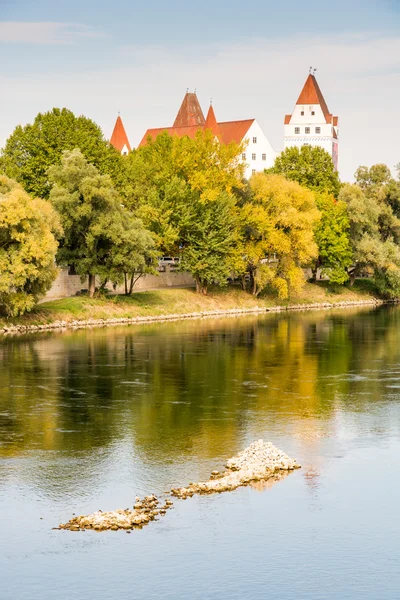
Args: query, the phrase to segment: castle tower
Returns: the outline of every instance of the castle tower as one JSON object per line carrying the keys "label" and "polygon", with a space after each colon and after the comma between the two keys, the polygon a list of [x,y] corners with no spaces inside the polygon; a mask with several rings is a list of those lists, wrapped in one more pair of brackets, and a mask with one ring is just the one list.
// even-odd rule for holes
{"label": "castle tower", "polygon": [[331,114],[314,75],[310,72],[295,106],[293,113],[285,116],[284,125],[284,145],[285,149],[289,147],[300,147],[305,145],[320,146],[331,155],[336,171],[338,168],[338,117]]}
{"label": "castle tower", "polygon": [[118,116],[114,128],[110,141],[111,145],[112,145],[123,155],[127,155],[131,151],[131,147],[123,124],[120,116]]}
{"label": "castle tower", "polygon": [[172,127],[182,127],[197,126],[202,127],[205,122],[204,116],[197,97],[196,93],[191,93],[187,92],[184,98],[174,123]]}
{"label": "castle tower", "polygon": [[216,119],[214,110],[212,104],[210,104],[210,105],[204,126],[204,130],[210,129],[217,138],[220,134],[219,127]]}

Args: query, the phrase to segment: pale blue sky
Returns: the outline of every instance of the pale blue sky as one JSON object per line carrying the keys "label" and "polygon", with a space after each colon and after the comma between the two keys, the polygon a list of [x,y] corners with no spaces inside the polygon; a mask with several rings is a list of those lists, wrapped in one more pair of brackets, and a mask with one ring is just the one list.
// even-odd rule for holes
{"label": "pale blue sky", "polygon": [[218,120],[256,117],[278,151],[283,145],[283,114],[291,111],[311,64],[318,68],[317,77],[331,111],[339,115],[341,129],[340,168],[343,179],[349,179],[360,163],[386,162],[391,166],[400,161],[398,108],[400,100],[400,0],[338,0],[332,4],[318,0],[254,1],[250,3],[237,0],[190,3],[180,0],[139,2],[123,0],[101,3],[90,0],[0,0],[0,147],[17,124],[31,121],[37,112],[64,105],[97,121],[109,137],[119,108],[132,144],[136,146],[147,127],[171,125],[185,90],[196,88],[205,111],[212,96]]}

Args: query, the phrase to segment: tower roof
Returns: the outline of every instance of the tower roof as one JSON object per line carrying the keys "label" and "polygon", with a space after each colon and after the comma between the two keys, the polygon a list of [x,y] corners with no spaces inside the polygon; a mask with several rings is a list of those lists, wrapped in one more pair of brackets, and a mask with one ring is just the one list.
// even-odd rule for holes
{"label": "tower roof", "polygon": [[298,99],[296,105],[320,105],[324,115],[327,118],[330,114],[328,107],[314,75],[310,74],[309,75]]}
{"label": "tower roof", "polygon": [[123,124],[120,116],[118,116],[116,121],[112,135],[110,141],[111,145],[113,145],[120,153],[123,149],[125,145],[130,153],[131,147]]}
{"label": "tower roof", "polygon": [[216,136],[220,133],[214,110],[212,104],[210,104],[206,119],[204,126],[204,130],[210,129]]}
{"label": "tower roof", "polygon": [[187,92],[184,98],[174,123],[173,127],[203,126],[205,122],[204,116],[198,100],[196,93],[191,93]]}

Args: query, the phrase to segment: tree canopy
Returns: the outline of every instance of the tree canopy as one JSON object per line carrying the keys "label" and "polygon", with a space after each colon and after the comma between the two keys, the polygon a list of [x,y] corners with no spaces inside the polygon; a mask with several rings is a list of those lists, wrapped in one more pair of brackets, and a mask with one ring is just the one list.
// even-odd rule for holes
{"label": "tree canopy", "polygon": [[76,117],[70,110],[66,109],[53,108],[50,112],[38,114],[32,123],[24,126],[18,125],[7,141],[0,158],[0,170],[20,183],[27,192],[37,197],[48,198],[51,187],[47,174],[49,167],[60,163],[63,151],[79,148],[86,159],[97,167],[100,173],[108,173],[114,180],[115,184],[123,180],[123,157],[105,140],[101,128],[91,120],[83,116]]}
{"label": "tree canopy", "polygon": [[318,247],[318,255],[313,265],[313,274],[315,280],[318,268],[322,270],[322,275],[328,276],[331,283],[342,284],[346,282],[349,278],[347,270],[350,267],[352,259],[352,253],[350,239],[349,235],[350,231],[350,224],[347,209],[347,205],[342,201],[336,201],[330,194],[325,193],[321,194],[316,194],[316,204],[321,214],[321,218],[316,224],[314,233],[316,242]]}
{"label": "tree canopy", "polygon": [[97,274],[103,281],[110,279],[114,281],[118,280],[117,272],[120,268],[120,278],[127,274],[143,269],[154,249],[153,241],[150,235],[144,228],[141,220],[136,218],[122,206],[120,197],[114,188],[109,176],[100,174],[94,165],[88,163],[80,151],[76,150],[63,152],[61,164],[50,168],[48,174],[49,180],[53,185],[50,195],[50,200],[60,215],[64,231],[57,257],[60,265],[70,265],[80,276],[89,276],[89,295],[93,296],[95,289],[95,278]]}
{"label": "tree canopy", "polygon": [[55,236],[61,235],[61,228],[58,216],[50,204],[42,199],[32,199],[22,188],[18,183],[4,176],[0,176],[0,311],[9,316],[17,316],[32,309],[41,296],[49,289],[57,274],[55,263],[55,256],[57,249],[57,242]]}
{"label": "tree canopy", "polygon": [[276,290],[281,298],[288,298],[290,294],[300,290],[305,281],[303,267],[308,265],[317,255],[317,248],[314,238],[314,227],[319,218],[319,212],[315,204],[314,194],[309,190],[281,176],[257,173],[250,179],[251,197],[242,207],[240,217],[243,245],[242,253],[244,266],[250,274],[253,293],[257,294],[268,285]]}
{"label": "tree canopy", "polygon": [[332,158],[322,147],[307,145],[300,147],[290,147],[285,149],[275,160],[274,166],[267,172],[282,175],[291,181],[295,181],[301,185],[315,191],[322,192],[327,192],[337,198],[340,190],[340,182],[338,172],[335,170]]}

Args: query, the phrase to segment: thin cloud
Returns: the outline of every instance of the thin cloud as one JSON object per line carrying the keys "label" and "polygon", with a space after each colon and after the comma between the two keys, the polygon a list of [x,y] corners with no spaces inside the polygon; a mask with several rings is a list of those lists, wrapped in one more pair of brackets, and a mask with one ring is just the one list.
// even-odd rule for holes
{"label": "thin cloud", "polygon": [[36,22],[0,21],[0,43],[47,44],[71,44],[82,38],[102,37],[102,34],[85,25],[76,23],[46,22]]}

